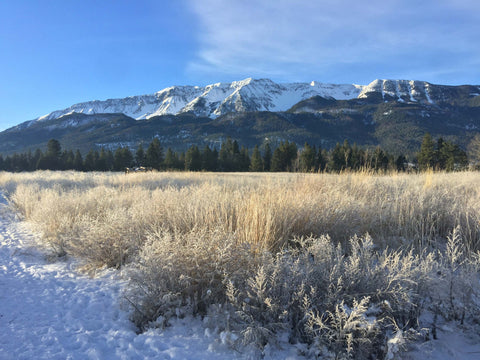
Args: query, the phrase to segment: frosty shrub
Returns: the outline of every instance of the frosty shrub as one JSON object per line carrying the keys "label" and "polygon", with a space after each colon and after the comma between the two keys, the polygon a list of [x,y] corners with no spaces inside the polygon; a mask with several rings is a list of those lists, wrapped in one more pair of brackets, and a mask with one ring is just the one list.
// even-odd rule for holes
{"label": "frosty shrub", "polygon": [[193,231],[186,233],[171,233],[160,228],[147,235],[147,240],[138,255],[138,259],[130,270],[131,286],[125,295],[126,300],[134,307],[133,320],[140,329],[144,329],[152,322],[156,321],[160,317],[166,322],[171,316],[178,315],[178,310],[195,315],[205,315],[209,306],[213,304],[222,304],[226,302],[225,283],[226,279],[237,279],[241,281],[246,278],[254,266],[255,262],[249,249],[245,246],[236,244],[232,237],[227,235],[220,231]]}
{"label": "frosty shrub", "polygon": [[427,295],[434,259],[432,255],[413,255],[411,251],[378,251],[374,249],[373,242],[369,236],[352,238],[349,250],[334,244],[328,236],[317,238],[299,239],[291,247],[280,252],[275,256],[264,254],[255,272],[244,282],[229,281],[226,289],[228,304],[232,309],[230,313],[230,330],[236,332],[239,343],[253,343],[261,348],[273,340],[273,334],[286,329],[290,330],[290,341],[315,344],[320,348],[325,347],[339,356],[355,355],[355,358],[362,358],[363,353],[381,353],[388,332],[400,323],[404,329],[417,326],[417,320],[423,308],[421,300]]}

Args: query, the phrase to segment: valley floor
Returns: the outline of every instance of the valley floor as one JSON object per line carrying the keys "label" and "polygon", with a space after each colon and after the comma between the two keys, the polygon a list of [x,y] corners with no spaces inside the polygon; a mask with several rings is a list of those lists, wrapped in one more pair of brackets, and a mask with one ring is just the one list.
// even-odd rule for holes
{"label": "valley floor", "polygon": [[[262,357],[266,359],[294,359],[299,357],[300,348],[280,343],[281,349],[267,348],[264,354],[248,352],[240,353],[229,349],[222,334],[211,333],[205,330],[200,320],[188,318],[178,320],[165,330],[155,329],[138,335],[124,310],[119,305],[122,288],[126,284],[118,271],[105,270],[93,278],[79,274],[75,269],[78,264],[73,260],[49,262],[44,254],[35,247],[37,237],[25,223],[17,219],[2,196],[0,203],[0,360],[33,359],[218,359],[238,359]],[[480,347],[479,336],[471,329],[463,329],[444,323],[439,329],[438,340],[415,344],[409,352],[392,354],[391,358],[416,359],[480,359]]]}

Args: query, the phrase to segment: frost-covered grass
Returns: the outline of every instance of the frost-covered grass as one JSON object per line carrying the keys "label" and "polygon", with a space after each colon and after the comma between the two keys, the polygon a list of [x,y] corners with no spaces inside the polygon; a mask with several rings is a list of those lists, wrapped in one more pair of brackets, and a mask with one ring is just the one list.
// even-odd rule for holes
{"label": "frost-covered grass", "polygon": [[89,174],[66,172],[39,172],[26,174],[0,174],[0,184],[20,213],[42,233],[45,245],[57,256],[69,255],[82,258],[88,271],[103,267],[125,268],[131,276],[129,290],[124,294],[125,302],[133,308],[132,319],[140,330],[167,326],[172,318],[193,314],[204,317],[204,323],[222,334],[233,347],[255,346],[261,349],[283,334],[288,334],[290,342],[308,343],[311,355],[364,358],[373,355],[381,359],[400,337],[435,337],[439,318],[477,326],[480,322],[479,248],[480,241],[480,173],[374,175],[370,173],[342,174],[199,174],[179,173],[119,174]]}

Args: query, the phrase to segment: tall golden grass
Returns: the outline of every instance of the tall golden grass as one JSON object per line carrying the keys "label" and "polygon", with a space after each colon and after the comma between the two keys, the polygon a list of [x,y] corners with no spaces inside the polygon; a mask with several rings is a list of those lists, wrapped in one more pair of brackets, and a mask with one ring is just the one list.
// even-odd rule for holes
{"label": "tall golden grass", "polygon": [[[160,229],[178,233],[187,233],[193,231],[220,231],[235,238],[238,243],[246,243],[258,251],[268,250],[277,251],[295,237],[328,235],[335,241],[344,242],[354,235],[370,234],[378,244],[394,246],[412,244],[424,246],[446,237],[456,226],[460,226],[467,250],[479,250],[480,223],[480,174],[474,172],[376,175],[368,172],[340,174],[237,174],[191,173],[111,174],[97,173],[89,174],[70,172],[38,172],[21,174],[4,173],[0,175],[0,183],[23,216],[41,231],[46,242],[60,253],[69,252],[86,257],[92,246],[99,246],[107,253],[111,247],[120,246],[121,257],[118,253],[107,265],[120,265],[141,246],[148,233]],[[96,261],[109,258],[103,253]]]}

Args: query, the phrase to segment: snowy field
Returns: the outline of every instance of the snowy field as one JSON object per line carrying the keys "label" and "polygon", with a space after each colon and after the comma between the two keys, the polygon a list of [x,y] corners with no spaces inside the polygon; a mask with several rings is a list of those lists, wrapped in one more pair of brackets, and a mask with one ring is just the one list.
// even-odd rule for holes
{"label": "snowy field", "polygon": [[[127,314],[119,304],[122,288],[126,283],[119,271],[105,270],[93,278],[82,275],[75,270],[78,263],[72,259],[50,263],[44,253],[35,248],[37,237],[27,224],[18,220],[2,197],[0,201],[0,359],[189,359],[244,359],[248,358],[285,359],[301,358],[301,348],[282,343],[275,347],[267,346],[263,353],[252,351],[239,352],[228,348],[225,335],[205,330],[201,320],[188,318],[173,321],[171,326],[163,330],[153,329],[138,335]],[[391,352],[386,356],[390,359],[464,359],[469,360],[480,359],[480,338],[474,329],[448,324],[439,324],[438,339],[410,345],[410,349],[407,353]]]}

